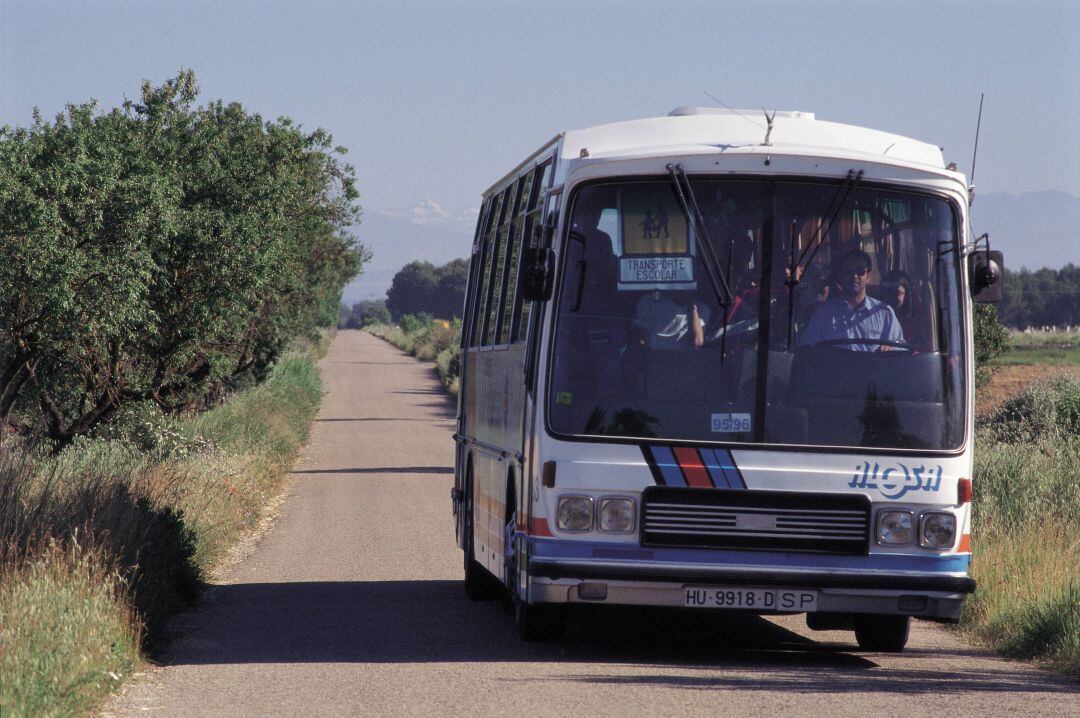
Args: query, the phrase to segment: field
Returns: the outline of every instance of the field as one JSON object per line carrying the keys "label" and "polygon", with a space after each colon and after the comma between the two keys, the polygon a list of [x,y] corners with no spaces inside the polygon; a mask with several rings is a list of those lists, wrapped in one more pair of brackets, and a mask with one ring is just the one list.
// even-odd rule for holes
{"label": "field", "polygon": [[1080,329],[1069,332],[1010,332],[1011,350],[999,360],[1000,366],[987,387],[979,392],[976,398],[976,415],[984,414],[1000,405],[1006,398],[1014,395],[1033,382],[1064,373],[1080,378]]}

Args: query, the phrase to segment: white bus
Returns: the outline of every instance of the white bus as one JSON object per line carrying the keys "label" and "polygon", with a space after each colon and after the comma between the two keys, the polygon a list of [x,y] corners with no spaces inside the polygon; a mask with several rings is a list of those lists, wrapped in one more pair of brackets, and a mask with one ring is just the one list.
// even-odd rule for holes
{"label": "white bus", "polygon": [[565,132],[544,145],[485,192],[473,246],[463,325],[455,482],[452,497],[467,594],[477,599],[509,594],[523,639],[558,637],[569,604],[631,605],[764,614],[805,613],[811,629],[852,629],[863,649],[900,651],[906,643],[910,617],[954,622],[975,582],[968,576],[973,428],[972,301],[996,301],[1001,254],[968,240],[969,187],[937,146],[870,129],[821,121],[806,112],[758,113],[681,107],[668,115]]}

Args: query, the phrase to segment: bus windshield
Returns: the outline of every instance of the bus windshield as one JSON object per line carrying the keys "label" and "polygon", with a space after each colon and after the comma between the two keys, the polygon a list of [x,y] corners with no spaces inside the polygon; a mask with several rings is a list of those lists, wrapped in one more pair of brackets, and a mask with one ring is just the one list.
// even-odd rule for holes
{"label": "bus windshield", "polygon": [[[940,196],[858,185],[850,178],[845,182],[774,180],[693,179],[689,185],[701,213],[700,223],[685,210],[672,183],[655,179],[591,184],[575,193],[564,247],[547,400],[548,426],[556,435],[754,444],[940,450],[959,449],[964,439],[964,395],[958,222],[952,206]],[[722,307],[705,262],[709,257],[730,288],[731,298]]]}

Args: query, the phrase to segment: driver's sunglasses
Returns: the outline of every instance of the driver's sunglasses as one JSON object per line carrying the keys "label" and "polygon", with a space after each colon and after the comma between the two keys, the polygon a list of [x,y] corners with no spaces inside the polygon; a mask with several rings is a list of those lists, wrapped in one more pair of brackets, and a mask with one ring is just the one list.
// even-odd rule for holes
{"label": "driver's sunglasses", "polygon": [[870,273],[870,268],[859,266],[850,266],[842,268],[841,274],[845,276],[851,275],[864,276]]}

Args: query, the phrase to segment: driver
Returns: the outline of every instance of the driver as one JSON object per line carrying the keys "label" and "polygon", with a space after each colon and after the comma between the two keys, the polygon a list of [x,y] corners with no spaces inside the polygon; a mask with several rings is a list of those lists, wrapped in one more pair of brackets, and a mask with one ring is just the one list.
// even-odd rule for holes
{"label": "driver", "polygon": [[800,345],[811,345],[832,340],[852,340],[865,339],[872,343],[851,342],[846,346],[855,351],[889,351],[893,344],[904,342],[902,330],[894,311],[890,306],[867,295],[867,291],[872,263],[870,256],[865,251],[857,250],[844,256],[840,261],[838,279],[843,296],[830,298],[816,308],[800,338]]}

